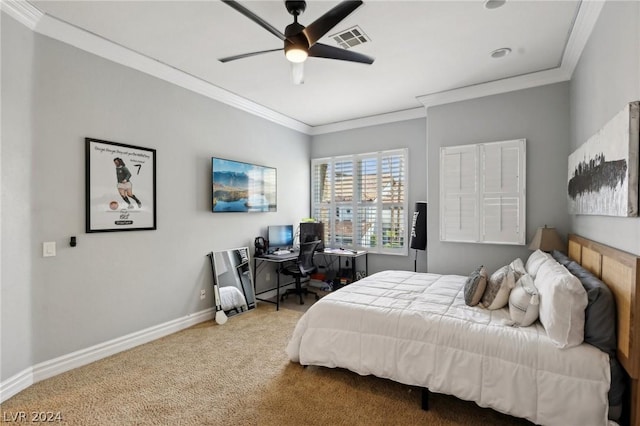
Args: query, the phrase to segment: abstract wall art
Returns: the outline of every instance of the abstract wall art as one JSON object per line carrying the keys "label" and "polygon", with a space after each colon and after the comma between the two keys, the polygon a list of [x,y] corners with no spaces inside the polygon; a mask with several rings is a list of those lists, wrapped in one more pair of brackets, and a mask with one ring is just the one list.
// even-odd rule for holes
{"label": "abstract wall art", "polygon": [[569,156],[568,167],[568,194],[569,214],[576,214],[633,217],[638,216],[638,180],[640,103],[636,101],[628,104],[579,148]]}

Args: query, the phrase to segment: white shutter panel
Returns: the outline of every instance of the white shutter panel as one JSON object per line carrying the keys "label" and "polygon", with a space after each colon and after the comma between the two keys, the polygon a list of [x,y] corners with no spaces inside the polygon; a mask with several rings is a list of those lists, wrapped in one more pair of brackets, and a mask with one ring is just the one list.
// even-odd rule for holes
{"label": "white shutter panel", "polygon": [[477,180],[478,172],[478,165],[475,146],[441,148],[441,241],[478,241],[478,223],[477,196],[478,184]]}
{"label": "white shutter panel", "polygon": [[525,244],[524,203],[524,154],[525,144],[524,140],[518,140],[485,144],[479,146],[482,167],[482,176],[480,192],[481,196],[481,241],[489,243],[518,244]]}

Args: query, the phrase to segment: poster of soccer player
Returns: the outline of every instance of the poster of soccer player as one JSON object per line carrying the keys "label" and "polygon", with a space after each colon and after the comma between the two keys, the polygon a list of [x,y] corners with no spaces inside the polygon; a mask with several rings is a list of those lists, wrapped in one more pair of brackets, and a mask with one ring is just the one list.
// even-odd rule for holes
{"label": "poster of soccer player", "polygon": [[101,232],[143,230],[156,230],[156,150],[101,140],[85,138],[86,164],[86,232]]}

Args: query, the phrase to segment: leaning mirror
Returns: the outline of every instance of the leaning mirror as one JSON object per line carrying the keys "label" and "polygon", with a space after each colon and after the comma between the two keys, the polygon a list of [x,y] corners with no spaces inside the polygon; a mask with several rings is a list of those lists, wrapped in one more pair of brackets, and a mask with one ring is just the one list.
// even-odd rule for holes
{"label": "leaning mirror", "polygon": [[218,286],[220,300],[216,301],[227,315],[235,315],[246,311],[255,308],[256,304],[253,280],[250,266],[249,249],[246,247],[237,248],[213,252],[213,263],[215,282]]}

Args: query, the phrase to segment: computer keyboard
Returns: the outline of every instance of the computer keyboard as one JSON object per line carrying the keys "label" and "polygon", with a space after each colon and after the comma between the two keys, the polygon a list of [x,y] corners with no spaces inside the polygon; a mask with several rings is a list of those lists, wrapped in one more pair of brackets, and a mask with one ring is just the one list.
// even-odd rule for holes
{"label": "computer keyboard", "polygon": [[291,254],[291,251],[289,250],[278,250],[273,252],[274,255],[282,255]]}

